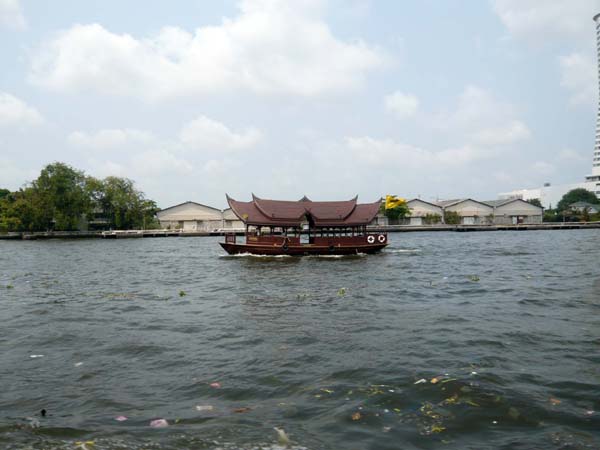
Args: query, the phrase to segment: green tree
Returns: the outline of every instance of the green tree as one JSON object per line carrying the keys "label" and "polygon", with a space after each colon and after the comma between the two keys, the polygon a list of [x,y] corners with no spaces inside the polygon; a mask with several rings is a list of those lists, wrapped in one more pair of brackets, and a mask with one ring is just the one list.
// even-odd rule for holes
{"label": "green tree", "polygon": [[594,193],[583,188],[576,188],[566,193],[559,202],[556,209],[559,212],[568,211],[570,205],[577,202],[585,202],[593,204],[600,204],[600,200]]}
{"label": "green tree", "polygon": [[530,199],[526,201],[534,206],[543,207],[541,203],[540,199],[536,198],[534,199]]}
{"label": "green tree", "polygon": [[400,204],[393,208],[385,209],[385,202],[383,202],[379,210],[389,219],[393,220],[393,221],[405,219],[411,215],[410,209],[406,203],[406,202]]}
{"label": "green tree", "polygon": [[11,192],[10,190],[6,189],[0,189],[0,200],[8,196]]}
{"label": "green tree", "polygon": [[39,176],[32,184],[33,193],[39,202],[46,220],[43,228],[52,228],[56,230],[75,230],[79,228],[83,216],[89,213],[91,203],[86,188],[86,178],[83,173],[63,163],[55,162],[44,167]]}
{"label": "green tree", "polygon": [[154,225],[154,217],[159,209],[154,201],[146,199],[143,193],[137,190],[132,180],[125,178],[110,176],[101,181],[93,179],[89,179],[88,184],[88,191],[93,201],[94,207],[94,211],[99,212],[108,220],[111,228],[120,229],[145,228]]}
{"label": "green tree", "polygon": [[453,211],[444,211],[444,222],[445,224],[454,225],[460,224],[461,220],[460,216],[457,212]]}

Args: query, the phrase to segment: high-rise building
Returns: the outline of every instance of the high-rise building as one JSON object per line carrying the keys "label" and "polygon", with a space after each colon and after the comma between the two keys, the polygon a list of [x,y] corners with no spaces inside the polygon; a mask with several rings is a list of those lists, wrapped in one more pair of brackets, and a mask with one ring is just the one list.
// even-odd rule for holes
{"label": "high-rise building", "polygon": [[[600,97],[599,95],[598,105],[598,109],[596,125],[596,130],[594,151],[592,169],[592,174],[586,177],[586,181],[591,182],[596,181],[600,181]],[[600,86],[600,14],[596,14],[593,19],[596,24],[597,52],[599,81],[599,88]]]}

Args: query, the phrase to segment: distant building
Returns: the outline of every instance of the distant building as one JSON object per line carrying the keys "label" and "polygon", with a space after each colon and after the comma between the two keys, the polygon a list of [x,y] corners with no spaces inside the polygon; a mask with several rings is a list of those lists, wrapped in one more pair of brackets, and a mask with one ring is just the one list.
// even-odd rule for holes
{"label": "distant building", "polygon": [[460,216],[461,224],[466,225],[488,225],[493,223],[493,214],[494,210],[492,206],[482,202],[468,198],[466,199],[459,199],[435,202],[438,206],[442,207],[445,212],[451,211],[456,213]]}
{"label": "distant building", "polygon": [[220,209],[215,208],[191,201],[189,201],[158,211],[157,216],[162,228],[167,229],[179,229],[185,231],[212,231],[218,229],[223,228],[223,213]]}
{"label": "distant building", "polygon": [[577,212],[582,213],[586,211],[590,214],[596,214],[600,212],[600,205],[581,201],[582,202],[576,202],[569,205],[569,209],[570,209]]}
{"label": "distant building", "polygon": [[219,209],[191,201],[188,201],[177,205],[163,209],[157,213],[157,217],[163,229],[177,229],[192,232],[204,232],[220,230],[244,230],[243,222],[237,218],[230,208],[223,211]]}
{"label": "distant building", "polygon": [[540,224],[543,220],[543,208],[532,204],[520,199],[511,199],[507,200],[484,201],[486,203],[494,208],[493,217],[493,224],[498,225],[534,224]]}
{"label": "distant building", "polygon": [[441,206],[418,199],[413,199],[407,202],[407,204],[410,209],[411,213],[409,220],[409,224],[412,225],[417,226],[426,224],[428,218],[435,216],[439,216],[439,223],[443,222],[443,210]]}

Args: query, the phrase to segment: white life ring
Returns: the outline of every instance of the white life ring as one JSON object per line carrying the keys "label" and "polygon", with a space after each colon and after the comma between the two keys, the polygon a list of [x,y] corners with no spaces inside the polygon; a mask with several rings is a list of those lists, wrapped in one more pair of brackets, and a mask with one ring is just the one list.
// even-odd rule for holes
{"label": "white life ring", "polygon": [[382,234],[378,236],[378,241],[381,243],[385,243],[386,239],[386,236]]}
{"label": "white life ring", "polygon": [[375,237],[373,235],[369,235],[367,238],[367,242],[371,244],[375,242]]}

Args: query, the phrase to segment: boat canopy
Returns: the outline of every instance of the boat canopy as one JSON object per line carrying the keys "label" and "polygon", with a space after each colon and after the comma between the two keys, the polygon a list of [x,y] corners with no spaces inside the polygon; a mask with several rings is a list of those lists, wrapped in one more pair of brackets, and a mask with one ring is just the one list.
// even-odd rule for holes
{"label": "boat canopy", "polygon": [[293,227],[299,227],[306,219],[315,227],[347,227],[367,225],[374,219],[378,212],[381,204],[381,200],[372,203],[362,204],[357,204],[357,197],[346,201],[312,201],[305,196],[298,201],[289,201],[261,199],[252,194],[252,200],[248,202],[237,201],[227,196],[228,203],[235,215],[247,225]]}

